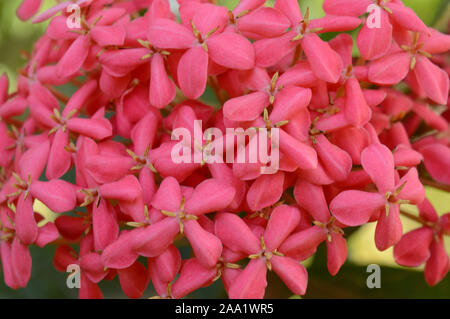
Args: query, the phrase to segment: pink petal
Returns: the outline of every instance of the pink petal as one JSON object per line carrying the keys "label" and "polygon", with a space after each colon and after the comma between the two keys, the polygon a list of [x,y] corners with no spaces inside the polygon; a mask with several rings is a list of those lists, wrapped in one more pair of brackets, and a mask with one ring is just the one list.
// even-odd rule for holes
{"label": "pink petal", "polygon": [[47,182],[34,181],[30,187],[30,192],[34,198],[36,198],[43,202],[50,210],[54,212],[59,213],[70,211],[74,209],[76,205],[76,191],[75,186],[63,180],[51,180]]}
{"label": "pink petal", "polygon": [[166,19],[157,19],[151,23],[147,35],[149,42],[153,45],[159,48],[170,49],[183,49],[191,47],[194,43],[195,39],[191,31],[185,27],[172,20]]}
{"label": "pink petal", "polygon": [[168,217],[147,227],[136,229],[136,235],[131,243],[128,243],[141,255],[147,257],[156,257],[166,250],[168,246],[172,244],[175,237],[179,232],[179,222],[174,218]]}
{"label": "pink petal", "polygon": [[392,26],[389,20],[388,13],[384,10],[380,10],[381,27],[370,28],[366,22],[364,24],[358,35],[356,40],[361,56],[366,60],[371,60],[379,58],[383,56],[390,49],[392,42]]}
{"label": "pink petal", "polygon": [[360,16],[366,13],[368,7],[372,2],[369,0],[324,0],[323,7],[324,11],[328,14],[342,15],[355,16]]}
{"label": "pink petal", "polygon": [[447,254],[443,240],[442,239],[437,242],[433,241],[430,248],[431,256],[427,262],[425,269],[425,279],[429,286],[433,286],[440,282],[446,275],[449,270],[449,258]]}
{"label": "pink petal", "polygon": [[66,239],[70,241],[74,241],[80,238],[83,233],[89,225],[85,223],[84,219],[79,217],[75,217],[63,215],[61,215],[54,221],[58,231],[64,239]]}
{"label": "pink petal", "polygon": [[178,272],[180,268],[181,264],[181,256],[176,246],[172,245],[159,256],[151,260],[149,267],[153,267],[158,275],[160,279],[166,282],[170,282],[174,279]]}
{"label": "pink petal", "polygon": [[182,200],[182,196],[180,187],[178,183],[175,178],[171,177],[166,177],[162,182],[152,201],[152,206],[156,208],[171,211],[178,211]]}
{"label": "pink petal", "polygon": [[303,87],[312,87],[316,85],[317,79],[308,63],[305,61],[298,63],[294,66],[285,71],[278,79],[277,84],[284,86],[293,85]]}
{"label": "pink petal", "polygon": [[113,135],[113,129],[111,124],[104,116],[104,109],[100,109],[99,112],[89,119],[81,118],[72,118],[67,122],[67,127],[71,132],[75,132],[91,138],[98,140],[102,140],[109,137]]}
{"label": "pink petal", "polygon": [[260,243],[258,239],[240,217],[234,214],[228,213],[219,213],[215,219],[215,234],[222,242],[226,246],[232,250],[238,252],[243,252],[249,255],[256,253],[260,250]]}
{"label": "pink petal", "polygon": [[117,270],[121,287],[125,294],[130,298],[136,299],[142,297],[148,284],[149,280],[149,275],[147,269],[140,262],[136,261],[134,264],[127,268]]}
{"label": "pink petal", "polygon": [[53,264],[56,269],[57,270],[61,272],[65,272],[70,264],[77,264],[78,262],[78,256],[75,250],[71,247],[67,245],[58,245],[55,251],[55,253],[53,259]]}
{"label": "pink petal", "polygon": [[265,1],[263,0],[242,0],[244,1],[240,1],[233,10],[232,12],[234,15],[238,15],[243,13],[246,11],[252,11],[258,8],[259,7],[264,5]]}
{"label": "pink petal", "polygon": [[71,96],[64,109],[62,114],[65,119],[73,110],[79,110],[82,106],[86,104],[87,102],[97,90],[97,79],[93,79],[86,82]]}
{"label": "pink petal", "polygon": [[105,271],[103,263],[101,259],[101,255],[97,253],[89,253],[82,256],[79,263],[80,267],[85,274],[88,279],[94,283],[98,283],[105,278],[108,273]]}
{"label": "pink petal", "polygon": [[316,139],[315,149],[326,171],[328,176],[332,178],[336,181],[341,181],[346,179],[351,170],[352,166],[352,161],[350,155],[335,145],[329,142],[327,138],[323,135],[318,135]]}
{"label": "pink petal", "polygon": [[277,123],[282,121],[289,120],[300,112],[300,111],[308,106],[311,100],[311,96],[312,94],[310,89],[308,89],[291,86],[292,87],[287,87],[280,91],[276,96],[273,109],[271,113],[269,118],[273,123]]}
{"label": "pink petal", "polygon": [[19,198],[17,205],[16,213],[14,223],[15,221],[15,230],[17,235],[21,242],[25,245],[29,245],[33,243],[37,237],[38,233],[38,229],[36,221],[34,217],[33,204],[32,196],[28,195],[26,199],[23,193]]}
{"label": "pink petal", "polygon": [[3,279],[5,284],[9,287],[13,289],[15,289],[19,288],[18,284],[15,278],[12,267],[11,250],[11,244],[6,242],[4,242],[0,245],[1,251],[2,266],[3,272]]}
{"label": "pink petal", "polygon": [[[364,89],[363,91],[364,97],[368,105],[372,107],[377,106],[384,102],[387,96],[386,92],[378,90],[376,90]],[[403,97],[403,95],[399,94],[399,95]]]}
{"label": "pink petal", "polygon": [[222,252],[222,244],[220,240],[215,236],[202,228],[197,221],[193,220],[189,220],[184,222],[184,226],[186,236],[191,246],[196,257],[200,264],[207,268],[214,267],[217,263]]}
{"label": "pink petal", "polygon": [[29,102],[24,98],[20,96],[19,96],[5,102],[0,109],[0,116],[5,119],[7,119],[11,117],[21,115],[25,110],[32,100],[33,99],[29,98],[30,102]]}
{"label": "pink petal", "polygon": [[266,37],[272,37],[279,36],[289,28],[290,22],[288,18],[278,10],[275,8],[265,7],[261,7],[256,10],[249,13],[243,16],[237,20],[237,24],[239,31],[244,33],[248,32],[254,34]]}
{"label": "pink petal", "polygon": [[216,163],[208,165],[209,169],[213,178],[219,179],[227,182],[231,184],[235,188],[236,192],[234,199],[230,205],[230,209],[238,209],[244,197],[247,187],[246,183],[237,178],[233,173],[233,170],[224,163]]}
{"label": "pink petal", "polygon": [[294,192],[294,196],[298,205],[303,208],[307,210],[315,220],[320,222],[325,223],[329,220],[330,216],[327,203],[325,197],[323,190],[321,186],[310,183],[306,181],[299,177],[295,185]]}
{"label": "pink petal", "polygon": [[38,231],[38,236],[35,241],[34,244],[42,248],[43,247],[48,244],[54,241],[59,238],[59,233],[57,228],[54,223],[49,222],[43,226],[40,227]]}
{"label": "pink petal", "polygon": [[36,180],[39,178],[43,171],[47,162],[48,155],[50,147],[50,143],[47,141],[43,143],[35,146],[34,146],[25,152],[21,157],[19,161],[19,165],[20,175],[22,179],[26,181],[29,175],[31,178],[31,180]]}
{"label": "pink petal", "polygon": [[436,222],[440,219],[435,209],[432,205],[429,200],[425,198],[423,202],[422,203],[418,205],[419,212],[419,216],[425,220],[427,221]]}
{"label": "pink petal", "polygon": [[122,46],[125,41],[126,32],[124,26],[119,25],[106,26],[98,25],[91,29],[90,34],[92,38],[98,45],[102,47],[111,46]]}
{"label": "pink petal", "polygon": [[318,35],[312,33],[306,35],[302,40],[302,47],[304,51],[313,72],[318,78],[331,83],[336,83],[340,78],[343,67],[342,58],[330,47],[328,43],[320,39]]}
{"label": "pink petal", "polygon": [[170,80],[168,76],[164,64],[164,60],[161,54],[156,54],[152,57],[151,66],[150,95],[149,95],[150,103],[158,108],[162,108],[168,104],[174,99],[176,92],[176,88],[174,83]]}
{"label": "pink petal", "polygon": [[332,49],[336,51],[341,57],[343,61],[344,66],[347,66],[352,65],[353,39],[349,34],[343,33],[337,36],[329,42]]}
{"label": "pink petal", "polygon": [[420,116],[427,124],[428,125],[440,131],[445,131],[448,129],[449,125],[447,121],[440,115],[426,105],[425,105],[421,103],[414,103],[413,110],[416,114]]}
{"label": "pink petal", "polygon": [[368,146],[369,142],[369,137],[367,133],[364,129],[359,128],[348,128],[334,132],[334,133],[330,141],[344,150],[351,156],[353,164],[360,165],[361,163],[361,154],[364,149]]}
{"label": "pink petal", "polygon": [[382,85],[393,85],[398,83],[405,78],[409,71],[410,67],[410,57],[408,53],[403,51],[387,55],[370,63],[369,68],[369,80],[374,83]]}
{"label": "pink petal", "polygon": [[382,144],[372,144],[364,149],[361,155],[361,162],[364,169],[371,178],[376,185],[380,193],[385,193],[385,192],[393,190],[394,184],[394,178],[395,174],[394,165],[394,159],[391,151],[387,147]]}
{"label": "pink petal", "polygon": [[256,119],[262,113],[264,109],[269,103],[269,95],[263,92],[254,92],[249,94],[234,98],[229,100],[225,103],[223,108],[224,116],[228,119],[234,121],[251,121]]}
{"label": "pink petal", "polygon": [[347,257],[347,245],[345,240],[343,236],[339,233],[331,232],[331,241],[326,240],[327,250],[327,264],[328,270],[332,276],[336,275],[343,264],[344,264]]}
{"label": "pink petal", "polygon": [[185,296],[203,286],[207,284],[212,282],[217,272],[215,268],[206,268],[201,265],[197,259],[193,258],[194,259],[189,259],[184,263],[180,272],[180,275],[175,283],[171,287],[172,296],[175,298],[181,298]]}
{"label": "pink petal", "polygon": [[389,204],[389,211],[387,217],[384,209],[380,214],[377,224],[375,234],[375,243],[378,250],[383,251],[394,245],[398,243],[402,236],[402,225],[399,212],[400,208],[398,204]]}
{"label": "pink petal", "polygon": [[279,10],[287,17],[288,17],[290,21],[293,26],[299,24],[303,18],[300,9],[298,2],[295,0],[277,0],[275,3],[275,8]]}
{"label": "pink petal", "polygon": [[384,208],[385,202],[385,197],[378,193],[371,193],[354,190],[350,190],[348,191],[344,191],[337,195],[330,203],[330,209],[332,213],[337,219],[340,222],[349,226],[358,226],[364,224],[369,221],[374,212]]}
{"label": "pink petal", "polygon": [[357,28],[361,24],[361,20],[355,17],[335,15],[324,15],[326,16],[316,19],[312,20],[310,23],[309,28],[312,29],[320,28],[320,33],[335,32],[339,32],[352,30]]}
{"label": "pink petal", "polygon": [[395,166],[403,166],[410,167],[419,165],[423,158],[422,154],[408,147],[401,145],[395,149],[394,156]]}
{"label": "pink petal", "polygon": [[71,4],[72,3],[68,1],[64,1],[60,3],[59,3],[36,16],[32,21],[34,23],[39,23],[44,21],[48,19],[57,13],[61,12],[61,11],[66,9],[69,4]]}
{"label": "pink petal", "polygon": [[265,264],[262,259],[252,259],[249,263],[241,273],[237,276],[232,284],[229,289],[228,294],[230,299],[259,299],[263,298],[266,286],[267,286],[266,276],[267,272],[267,268]]}
{"label": "pink petal", "polygon": [[431,35],[430,37],[428,34],[423,35],[424,39],[424,44],[422,48],[422,50],[431,54],[439,53],[443,53],[449,50],[450,50],[450,35],[442,33],[432,28],[429,28],[428,31]]}
{"label": "pink petal", "polygon": [[228,23],[229,17],[228,12],[226,8],[222,6],[218,6],[211,4],[206,3],[197,7],[195,10],[192,20],[192,22],[199,31],[204,35],[213,30],[216,29],[216,33],[222,32],[225,27]]}
{"label": "pink petal", "polygon": [[255,65],[255,52],[252,43],[243,36],[233,32],[224,32],[220,34],[211,36],[207,41],[208,52],[211,59],[218,64],[229,68],[243,70],[252,69]]}
{"label": "pink petal", "polygon": [[92,217],[92,224],[94,236],[94,244],[97,251],[103,250],[117,239],[119,234],[119,225],[118,225],[113,207],[106,201],[102,199],[97,208],[97,204],[93,206]]}
{"label": "pink petal", "polygon": [[256,58],[256,66],[261,67],[269,67],[274,65],[279,62],[282,58],[286,56],[295,48],[296,44],[290,40],[295,37],[295,32],[291,31],[279,37],[264,39],[259,40],[254,42],[254,46]]}
{"label": "pink petal", "polygon": [[345,109],[345,115],[349,123],[357,127],[361,127],[365,125],[370,120],[372,113],[366,101],[357,78],[351,78],[346,81],[345,86],[346,96]]}
{"label": "pink petal", "polygon": [[132,240],[133,234],[132,232],[122,232],[119,238],[103,250],[101,257],[105,267],[116,269],[126,268],[130,266],[135,262],[139,255],[130,247],[130,241]]}
{"label": "pink petal", "polygon": [[284,176],[284,172],[278,172],[275,174],[268,174],[262,175],[256,179],[250,187],[247,193],[247,201],[249,208],[253,211],[258,211],[264,208],[269,207],[274,204],[280,199],[283,192]]}
{"label": "pink petal", "polygon": [[195,189],[191,196],[187,200],[185,206],[185,212],[189,214],[200,215],[211,212],[220,211],[228,206],[234,198],[235,194],[234,188],[230,185],[216,179],[208,179],[199,184]]}
{"label": "pink petal", "polygon": [[98,285],[89,280],[83,273],[81,273],[79,295],[79,299],[102,299],[103,295]]}
{"label": "pink petal", "polygon": [[419,85],[425,92],[430,99],[439,104],[445,105],[447,104],[449,88],[449,77],[447,73],[434,64],[427,58],[423,56],[417,55],[416,58],[416,64],[414,70],[415,75]]}
{"label": "pink petal", "polygon": [[99,82],[100,89],[107,95],[113,98],[117,98],[121,96],[124,92],[130,81],[130,75],[119,77],[115,77],[109,74],[106,70],[102,70]]}
{"label": "pink petal", "polygon": [[397,196],[399,199],[408,200],[412,204],[420,204],[424,200],[425,196],[425,191],[424,187],[420,181],[417,169],[413,167],[401,178],[397,185],[399,187],[404,184],[404,186],[400,192]]}
{"label": "pink petal", "polygon": [[202,95],[205,90],[207,79],[208,55],[202,46],[197,46],[188,50],[181,58],[178,67],[177,76],[180,88],[188,99],[197,99]]}
{"label": "pink petal", "polygon": [[59,61],[57,65],[56,71],[57,77],[68,77],[73,75],[80,70],[89,53],[90,37],[86,35],[81,35],[74,41],[64,55]]}
{"label": "pink petal", "polygon": [[65,149],[69,143],[69,136],[67,130],[65,133],[62,129],[58,129],[55,135],[50,149],[46,171],[46,177],[49,179],[54,179],[59,178],[65,174],[70,168],[72,154]]}
{"label": "pink petal", "polygon": [[279,144],[281,151],[292,159],[300,168],[305,169],[313,169],[317,167],[318,163],[317,155],[313,148],[299,141],[288,134],[282,129],[279,130],[280,133]]}
{"label": "pink petal", "polygon": [[390,2],[386,5],[392,12],[392,19],[398,24],[404,28],[413,31],[428,33],[428,28],[416,14],[412,9],[405,6],[399,3]]}
{"label": "pink petal", "polygon": [[107,51],[104,52],[100,55],[99,60],[105,71],[109,73],[112,76],[118,77],[122,77],[126,75],[140,65],[147,62],[141,58],[150,52],[145,48],[133,48],[131,49]]}
{"label": "pink petal", "polygon": [[433,231],[429,228],[425,227],[421,227],[405,234],[398,243],[394,246],[394,255],[395,261],[399,264],[403,266],[411,267],[415,267],[419,266],[425,262],[430,256],[430,245],[433,239]]}
{"label": "pink petal", "polygon": [[23,0],[20,5],[16,12],[18,17],[22,20],[24,21],[28,20],[36,14],[41,6],[42,0]]}
{"label": "pink petal", "polygon": [[131,168],[135,165],[134,160],[130,157],[121,156],[93,155],[88,158],[85,164],[89,172],[95,180],[99,183],[107,183],[115,181],[121,178],[126,175]]}
{"label": "pink petal", "polygon": [[270,260],[274,270],[292,292],[297,295],[305,295],[308,281],[308,275],[305,267],[301,264],[293,259],[286,257],[273,256]]}
{"label": "pink petal", "polygon": [[137,178],[133,175],[127,175],[119,181],[101,185],[99,191],[101,196],[107,199],[114,199],[124,201],[132,201],[142,194],[142,189]]}
{"label": "pink petal", "polygon": [[285,205],[281,205],[276,207],[272,212],[264,234],[264,238],[267,251],[273,251],[278,248],[297,226],[300,221],[300,212],[297,208]]}
{"label": "pink petal", "polygon": [[433,178],[433,179],[437,181],[445,184],[450,185],[450,148],[444,145],[437,143],[420,147],[420,151],[424,158],[424,163],[427,170]]}
{"label": "pink petal", "polygon": [[313,226],[303,230],[295,233],[288,237],[279,248],[280,252],[297,260],[301,261],[305,260],[314,254],[317,248],[317,246],[327,238],[326,231],[322,228],[317,226]]}
{"label": "pink petal", "polygon": [[12,242],[11,251],[11,269],[16,282],[19,287],[26,287],[31,275],[31,269],[32,263],[31,256],[29,252],[29,248],[24,244],[16,237]]}
{"label": "pink petal", "polygon": [[138,155],[144,155],[147,148],[151,149],[156,136],[156,132],[158,127],[158,120],[156,116],[153,112],[149,112],[146,116],[141,119],[134,127],[131,132],[131,139],[133,143],[134,152]]}

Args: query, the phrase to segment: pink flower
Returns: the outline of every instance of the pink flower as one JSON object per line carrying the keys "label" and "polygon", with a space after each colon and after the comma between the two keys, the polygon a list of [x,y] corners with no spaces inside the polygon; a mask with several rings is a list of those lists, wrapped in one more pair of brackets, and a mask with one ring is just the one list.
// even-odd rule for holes
{"label": "pink flower", "polygon": [[364,169],[370,177],[378,189],[378,193],[372,193],[356,190],[343,191],[334,198],[330,204],[330,209],[334,216],[342,223],[351,226],[355,226],[363,224],[371,220],[378,220],[375,236],[375,241],[378,249],[384,250],[395,244],[399,241],[402,234],[402,226],[399,216],[399,203],[421,204],[425,196],[424,189],[418,178],[417,170],[412,167],[397,183],[393,156],[390,150],[381,144],[372,144],[363,151],[361,159],[362,165]]}
{"label": "pink flower", "polygon": [[155,46],[162,49],[188,49],[181,57],[178,62],[177,77],[179,85],[186,97],[193,99],[200,97],[203,93],[206,85],[208,70],[208,62],[209,58],[216,63],[228,68],[239,69],[251,69],[254,65],[254,50],[251,43],[246,39],[237,33],[224,31],[225,23],[228,18],[226,10],[221,10],[220,7],[215,7],[209,14],[215,14],[214,18],[208,19],[203,19],[203,15],[206,14],[201,11],[197,12],[192,18],[192,25],[188,27],[178,24],[174,21],[167,19],[158,19],[151,23],[148,32],[148,40]]}
{"label": "pink flower", "polygon": [[[369,67],[369,80],[375,83],[384,85],[397,83],[406,77],[408,73],[412,70],[412,77],[416,80],[418,85],[430,99],[439,104],[446,104],[448,99],[449,81],[447,74],[428,59],[433,54],[449,51],[450,45],[450,36],[442,34],[436,31],[430,32],[430,35],[426,35],[405,33],[403,38],[399,39],[399,46],[393,45],[388,54],[372,62]],[[392,72],[391,66],[396,65],[396,72]]]}
{"label": "pink flower", "polygon": [[[114,268],[119,267],[121,268],[136,259],[138,254],[148,257],[155,257],[162,253],[174,240],[178,233],[185,235],[192,246],[194,253],[202,264],[210,267],[216,264],[221,254],[222,246],[218,238],[203,229],[197,220],[203,214],[224,209],[229,205],[234,197],[235,192],[232,187],[213,179],[206,180],[200,184],[186,198],[182,193],[180,186],[174,178],[170,177],[165,179],[152,199],[152,207],[159,211],[159,218],[149,226],[139,227],[120,237],[106,249],[102,256],[106,265]],[[124,249],[131,252],[126,262],[123,257],[115,261],[122,254]],[[129,240],[132,240],[131,246]]]}
{"label": "pink flower", "polygon": [[298,44],[300,44],[314,73],[318,78],[331,83],[336,83],[342,70],[342,62],[337,53],[327,43],[323,41],[317,36],[316,32],[328,32],[350,30],[355,29],[360,23],[360,19],[348,17],[328,16],[315,20],[309,20],[309,10],[303,18],[297,2],[290,0],[284,0],[282,1],[277,1],[275,7],[285,14],[291,22],[291,30],[278,38],[264,39],[255,42],[256,60],[257,66],[266,67],[274,65],[290,52],[294,51]]}
{"label": "pink flower", "polygon": [[230,298],[263,298],[267,283],[266,278],[267,269],[274,270],[291,290],[293,293],[301,295],[305,293],[307,282],[307,273],[305,268],[300,263],[289,257],[285,256],[277,251],[283,242],[296,227],[300,219],[299,211],[296,208],[282,205],[274,209],[264,232],[259,239],[238,216],[227,213],[223,213],[217,216],[215,223],[216,234],[221,239],[225,246],[236,252],[241,252],[247,254],[251,260],[245,268],[234,280],[228,291]]}
{"label": "pink flower", "polygon": [[373,14],[380,14],[380,26],[371,27],[365,22],[357,38],[357,44],[363,58],[369,60],[378,58],[386,54],[392,42],[394,25],[401,30],[402,28],[413,31],[428,33],[427,27],[416,15],[413,10],[396,1],[387,0],[379,1],[365,0],[361,1],[349,0],[340,0],[336,1],[330,0],[325,0],[323,5],[324,11],[328,14],[335,14],[341,16],[360,16],[367,12],[371,4],[374,4],[379,11]]}
{"label": "pink flower", "polygon": [[24,0],[22,2],[17,10],[17,15],[20,19],[24,20],[28,20],[29,19],[35,15],[39,9],[42,1],[40,0],[35,1],[31,0]]}
{"label": "pink flower", "polygon": [[430,286],[434,286],[444,278],[450,269],[449,258],[446,252],[443,240],[443,236],[449,232],[449,214],[445,214],[439,218],[429,201],[426,198],[421,205],[419,205],[420,219],[423,224],[423,226],[405,234],[398,243],[394,246],[394,256],[397,263],[404,266],[415,267],[420,265],[426,262],[425,271],[425,279]]}

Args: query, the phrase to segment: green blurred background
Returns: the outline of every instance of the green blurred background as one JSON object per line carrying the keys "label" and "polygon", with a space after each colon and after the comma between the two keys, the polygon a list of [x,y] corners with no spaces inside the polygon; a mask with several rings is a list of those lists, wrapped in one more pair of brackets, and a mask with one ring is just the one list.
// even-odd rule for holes
{"label": "green blurred background", "polygon": [[[450,274],[437,286],[431,288],[426,285],[423,276],[423,268],[408,269],[397,266],[392,259],[392,249],[382,252],[377,251],[374,244],[374,223],[358,229],[345,229],[349,247],[349,256],[346,263],[335,277],[330,276],[326,269],[326,252],[324,244],[320,246],[316,255],[305,263],[308,268],[309,280],[307,294],[302,298],[450,298]],[[7,72],[14,88],[17,71],[24,63],[21,52],[30,52],[35,41],[45,30],[46,24],[34,25],[30,22],[22,22],[14,15],[20,0],[0,0],[0,74]],[[43,249],[32,247],[33,266],[31,280],[26,288],[16,291],[9,288],[0,281],[0,298],[76,298],[78,291],[66,287],[67,274],[58,272],[53,268],[52,260],[55,247],[51,245]],[[427,25],[436,27],[444,32],[450,18],[450,0],[403,0],[404,3],[414,9]],[[427,195],[441,215],[450,211],[450,194],[427,187]],[[266,298],[295,298],[275,275],[269,274],[269,288],[266,292]],[[220,279],[211,286],[197,291],[187,297],[194,298],[226,298]],[[381,288],[368,289],[365,281],[369,275],[366,271],[368,264],[377,264],[381,266]],[[112,282],[105,282],[100,285],[106,298],[124,298],[117,279]],[[321,6],[323,0],[299,0],[303,11],[309,6],[313,18],[324,15]],[[404,232],[417,228],[418,224],[409,220],[404,220]],[[239,0],[218,0],[219,4],[232,8]],[[51,7],[56,2],[53,0],[44,0],[43,8]],[[143,297],[150,297],[154,295],[151,284]],[[417,214],[415,207],[404,207],[404,209]],[[187,258],[190,252],[182,248],[182,255]],[[446,246],[450,254],[450,241],[447,237]]]}

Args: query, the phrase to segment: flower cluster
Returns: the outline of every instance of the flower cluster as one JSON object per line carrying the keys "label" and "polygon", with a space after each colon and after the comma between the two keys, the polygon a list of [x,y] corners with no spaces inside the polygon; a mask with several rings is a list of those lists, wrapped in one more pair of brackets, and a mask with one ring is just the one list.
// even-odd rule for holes
{"label": "flower cluster", "polygon": [[[233,10],[202,0],[179,0],[179,15],[171,11],[169,0],[84,0],[59,2],[57,6],[38,14],[41,1],[24,0],[16,12],[21,19],[41,22],[50,19],[48,28],[27,57],[27,64],[19,71],[17,89],[10,93],[7,75],[0,77],[0,207],[1,261],[5,283],[14,289],[27,286],[31,271],[30,245],[58,244],[54,259],[55,269],[65,272],[68,265],[77,264],[81,270],[80,298],[103,297],[97,283],[117,277],[127,297],[141,298],[150,281],[160,298],[180,298],[221,278],[229,298],[261,298],[265,295],[267,271],[274,271],[294,294],[303,295],[307,290],[308,274],[301,262],[313,255],[320,244],[326,243],[328,271],[335,276],[347,258],[345,229],[376,221],[375,244],[380,251],[394,246],[394,257],[401,266],[417,266],[425,263],[425,280],[435,286],[449,272],[449,260],[442,239],[450,234],[450,214],[439,217],[425,196],[424,184],[450,190],[449,79],[450,36],[427,27],[401,0],[324,0],[325,17],[312,20],[309,11],[301,12],[297,0],[278,0],[270,7],[262,0],[241,0]],[[211,162],[174,163],[171,154],[176,142],[170,136],[177,127],[193,132],[195,121],[201,121],[203,128],[254,128],[279,129],[279,168],[274,174],[261,174],[263,162],[249,163]],[[53,222],[34,212],[33,205],[37,199],[59,216]],[[422,227],[403,235],[401,215],[416,220]],[[246,152],[258,152],[258,139],[249,137],[243,148]],[[403,211],[402,204],[418,205],[419,217]],[[208,105],[203,96],[209,92],[215,94],[216,106]],[[188,245],[192,256],[182,260],[179,247]],[[378,14],[379,26],[368,25],[371,14]],[[79,18],[79,25],[72,29],[66,21]],[[73,4],[80,9],[74,13],[65,10]]]}

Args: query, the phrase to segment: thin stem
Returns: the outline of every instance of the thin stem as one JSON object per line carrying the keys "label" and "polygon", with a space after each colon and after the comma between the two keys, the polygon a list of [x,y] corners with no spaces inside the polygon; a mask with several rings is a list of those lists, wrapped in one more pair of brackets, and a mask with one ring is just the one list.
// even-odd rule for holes
{"label": "thin stem", "polygon": [[224,95],[222,90],[220,89],[217,78],[212,76],[210,76],[209,79],[209,84],[213,89],[217,98],[221,104],[222,106],[226,101],[226,99]]}
{"label": "thin stem", "polygon": [[448,185],[442,184],[426,178],[420,178],[420,180],[422,183],[424,185],[433,187],[447,192],[450,192],[450,185]]}
{"label": "thin stem", "polygon": [[297,45],[295,51],[293,59],[291,65],[292,66],[296,65],[298,61],[299,60],[302,53],[302,50],[300,45]]}
{"label": "thin stem", "polygon": [[418,216],[412,214],[408,212],[401,210],[400,209],[400,214],[406,217],[423,225],[429,226],[429,224],[421,218]]}
{"label": "thin stem", "polygon": [[50,86],[47,86],[47,87],[51,92],[60,102],[67,103],[69,100],[69,98],[62,93]]}
{"label": "thin stem", "polygon": [[75,78],[70,81],[73,85],[74,85],[78,87],[81,87],[83,84],[83,82]]}

